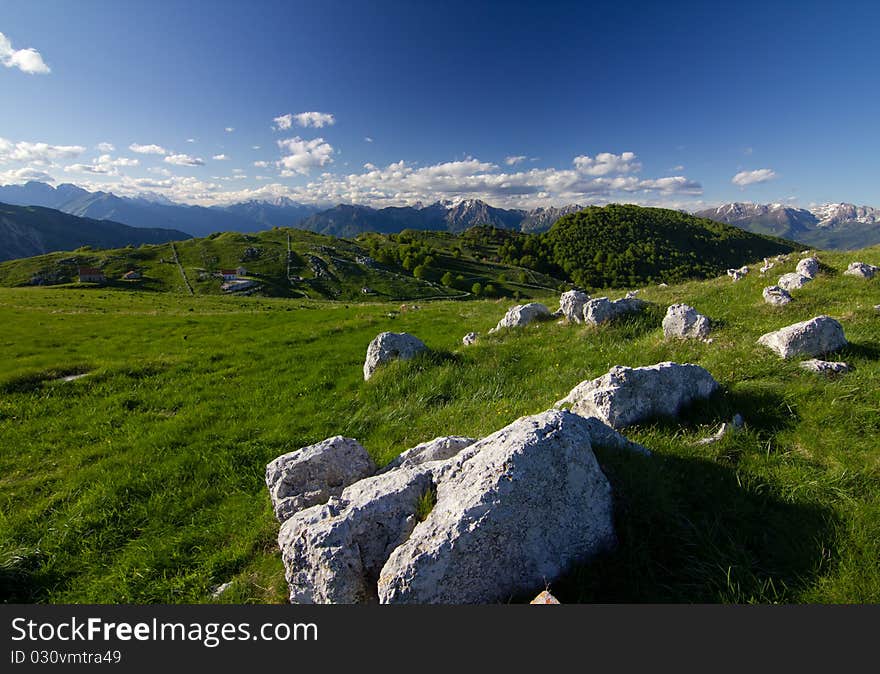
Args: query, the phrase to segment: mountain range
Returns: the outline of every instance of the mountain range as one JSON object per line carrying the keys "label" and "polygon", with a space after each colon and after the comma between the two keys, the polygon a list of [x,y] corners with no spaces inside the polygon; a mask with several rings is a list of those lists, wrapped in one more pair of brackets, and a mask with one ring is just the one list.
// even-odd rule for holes
{"label": "mountain range", "polygon": [[[417,203],[411,206],[376,208],[360,205],[340,204],[330,208],[300,203],[284,197],[271,200],[254,200],[221,206],[202,207],[175,203],[160,195],[147,193],[134,197],[121,197],[109,192],[91,192],[72,184],[53,185],[32,181],[22,185],[0,186],[0,203],[54,208],[68,214],[96,220],[109,220],[138,228],[169,229],[197,237],[223,231],[246,233],[281,227],[293,227],[336,237],[353,237],[364,232],[397,233],[405,229],[462,232],[475,225],[491,225],[501,228],[529,233],[545,232],[562,216],[584,210],[579,204],[529,210],[497,208],[477,199],[457,201],[438,201],[428,205]],[[844,203],[827,204],[806,209],[778,204],[757,204],[736,202],[700,211],[696,215],[739,227],[753,233],[768,234],[800,242],[813,247],[831,249],[853,249],[880,243],[880,209]]]}
{"label": "mountain range", "polygon": [[880,243],[880,209],[844,203],[825,204],[807,209],[793,207],[778,203],[770,204],[760,204],[735,202],[722,205],[716,208],[699,211],[696,215],[739,227],[755,233],[767,234],[797,241],[813,247],[825,249],[852,250]]}
{"label": "mountain range", "polygon": [[133,227],[113,221],[78,217],[54,209],[35,206],[17,206],[0,203],[0,261],[34,256],[52,252],[73,250],[87,245],[96,248],[121,248],[129,245],[156,244],[191,238],[187,233],[170,229]]}

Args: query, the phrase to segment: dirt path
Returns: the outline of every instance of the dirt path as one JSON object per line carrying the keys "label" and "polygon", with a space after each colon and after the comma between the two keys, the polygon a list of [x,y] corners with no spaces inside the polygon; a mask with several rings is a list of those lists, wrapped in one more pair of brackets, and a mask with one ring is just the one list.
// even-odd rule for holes
{"label": "dirt path", "polygon": [[179,270],[185,284],[190,294],[190,295],[194,295],[194,291],[179,260],[178,254],[175,246],[173,242],[169,242],[173,253],[173,259]]}

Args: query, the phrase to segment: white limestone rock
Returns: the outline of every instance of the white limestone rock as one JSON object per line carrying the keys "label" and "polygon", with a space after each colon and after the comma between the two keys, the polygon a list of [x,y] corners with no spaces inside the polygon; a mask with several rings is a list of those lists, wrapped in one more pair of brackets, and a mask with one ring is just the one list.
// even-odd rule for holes
{"label": "white limestone rock", "polygon": [[818,274],[819,268],[819,260],[814,257],[809,257],[802,259],[797,263],[795,271],[800,274],[812,280]]}
{"label": "white limestone rock", "polygon": [[578,563],[584,562],[615,544],[612,514],[611,488],[592,451],[587,421],[568,412],[552,410],[530,417],[524,417],[480,441],[444,464],[444,472],[435,472],[437,502],[425,520],[416,525],[408,539],[391,553],[378,578],[378,595],[381,603],[452,604],[504,602],[515,596],[547,585]]}
{"label": "white limestone rock", "polygon": [[297,511],[319,504],[326,503],[330,497],[340,494],[344,488],[363,478],[373,474],[376,470],[375,464],[365,449],[354,439],[336,436],[275,458],[266,467],[266,482],[277,519],[282,523]]}
{"label": "white limestone rock", "polygon": [[808,320],[787,326],[777,331],[764,334],[758,339],[758,343],[769,348],[783,358],[788,358],[794,356],[804,356],[813,357],[838,350],[847,344],[841,324],[831,317],[823,315]]}
{"label": "white limestone rock", "polygon": [[788,291],[799,289],[812,280],[812,279],[797,272],[792,272],[780,276],[776,285]]}
{"label": "white limestone rock", "polygon": [[344,604],[377,602],[375,583],[383,566],[393,550],[407,538],[415,526],[419,499],[433,488],[431,471],[424,466],[402,468],[362,480],[346,488],[339,497],[332,498],[328,503],[300,511],[283,523],[278,538],[292,603],[302,604],[321,603]]}
{"label": "white limestone rock", "polygon": [[850,368],[848,364],[844,362],[839,362],[816,359],[811,359],[800,362],[800,367],[806,370],[822,374],[840,374],[848,372]]}
{"label": "white limestone rock", "polygon": [[662,323],[665,338],[696,339],[705,339],[710,333],[710,322],[707,317],[699,313],[691,306],[684,304],[675,304],[668,307],[667,312]]}
{"label": "white limestone rock", "polygon": [[684,407],[697,400],[708,398],[718,389],[718,384],[707,370],[698,365],[663,362],[650,366],[634,368],[621,366],[616,366],[603,376],[579,383],[565,398],[556,402],[555,407],[569,405],[572,412],[587,417],[596,417],[613,428],[618,429],[659,416],[675,416]]}
{"label": "white limestone rock", "polygon": [[363,368],[364,379],[368,381],[378,367],[393,360],[409,360],[419,353],[427,350],[426,345],[416,337],[407,333],[382,332],[369,344]]}
{"label": "white limestone rock", "polygon": [[583,310],[584,304],[590,300],[590,296],[582,291],[572,290],[561,294],[560,301],[559,311],[565,319],[572,323],[581,323],[583,319]]}
{"label": "white limestone rock", "polygon": [[791,302],[792,300],[791,294],[785,289],[778,286],[768,286],[763,289],[762,294],[765,302],[775,306],[783,306]]}
{"label": "white limestone rock", "polygon": [[476,332],[469,332],[463,337],[462,342],[463,346],[468,346],[474,344],[477,340],[477,336],[478,336]]}
{"label": "white limestone rock", "polygon": [[844,270],[844,275],[854,276],[866,279],[872,279],[877,272],[880,271],[880,267],[860,262],[851,262],[845,272]]}
{"label": "white limestone rock", "polygon": [[632,313],[638,313],[644,308],[646,303],[642,300],[635,298],[624,298],[612,301],[605,297],[588,300],[583,306],[583,318],[585,323],[592,325],[599,325],[615,319],[625,314]]}
{"label": "white limestone rock", "polygon": [[456,455],[463,449],[475,443],[477,439],[463,436],[442,436],[416,446],[403,452],[386,466],[382,472],[386,472],[401,467],[414,467],[428,462],[448,459]]}
{"label": "white limestone rock", "polygon": [[540,303],[530,303],[523,305],[517,305],[511,308],[495,327],[488,332],[493,333],[505,328],[512,328],[523,327],[535,320],[549,319],[552,316],[550,310],[544,305]]}

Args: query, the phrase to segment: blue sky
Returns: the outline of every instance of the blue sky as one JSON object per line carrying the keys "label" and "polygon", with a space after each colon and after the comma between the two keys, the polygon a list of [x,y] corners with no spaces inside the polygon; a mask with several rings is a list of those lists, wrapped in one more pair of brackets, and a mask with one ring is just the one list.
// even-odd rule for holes
{"label": "blue sky", "polygon": [[625,202],[696,208],[732,200],[808,204],[835,201],[880,205],[877,175],[880,52],[874,43],[880,8],[876,3],[748,2],[731,3],[403,2],[52,2],[0,3],[0,184],[39,178],[128,194],[148,191],[195,204],[281,196],[319,203],[354,202],[381,205],[476,197],[504,207]]}

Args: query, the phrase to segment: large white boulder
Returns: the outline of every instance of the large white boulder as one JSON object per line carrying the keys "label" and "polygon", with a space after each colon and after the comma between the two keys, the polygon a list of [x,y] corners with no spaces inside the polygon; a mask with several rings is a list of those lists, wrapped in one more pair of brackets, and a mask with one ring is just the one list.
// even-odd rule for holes
{"label": "large white boulder", "polygon": [[616,366],[603,376],[579,383],[565,398],[556,402],[555,407],[569,405],[572,412],[587,417],[596,417],[613,428],[621,428],[660,416],[675,416],[684,407],[697,400],[708,398],[717,390],[718,384],[707,370],[698,365],[663,362],[655,365],[637,368]]}
{"label": "large white boulder", "polygon": [[617,318],[625,314],[632,313],[636,313],[642,310],[646,303],[642,300],[632,297],[627,297],[613,301],[609,300],[606,296],[587,301],[583,306],[583,318],[585,323],[592,325],[599,325]]}
{"label": "large white boulder", "polygon": [[707,317],[699,313],[691,306],[684,304],[675,304],[668,307],[667,312],[662,322],[664,336],[668,338],[703,339],[707,337],[710,331],[710,322]]}
{"label": "large white boulder", "polygon": [[814,279],[819,270],[819,260],[814,257],[809,257],[802,259],[797,263],[795,271],[800,274],[810,279]]}
{"label": "large white boulder", "polygon": [[282,524],[278,538],[292,603],[361,603],[377,601],[375,583],[384,564],[393,550],[405,540],[415,526],[419,500],[433,489],[432,472],[423,465],[415,468],[402,468],[362,480],[346,488],[339,497],[332,498],[328,503],[297,512]]}
{"label": "large white boulder", "polygon": [[495,328],[492,329],[488,332],[493,333],[505,328],[512,328],[523,327],[536,319],[541,320],[551,318],[551,312],[544,304],[538,303],[529,303],[524,305],[517,305],[508,310],[504,317],[499,321]]}
{"label": "large white boulder", "polygon": [[812,280],[811,278],[797,272],[792,272],[780,276],[776,285],[788,291],[799,289]]}
{"label": "large white boulder", "polygon": [[427,350],[426,345],[416,337],[407,333],[382,332],[370,342],[363,367],[364,379],[368,380],[379,366],[393,360],[409,360],[419,353]]}
{"label": "large white boulder", "polygon": [[877,272],[880,271],[880,267],[861,262],[853,262],[848,265],[847,271],[842,272],[846,275],[854,276],[868,279],[872,279]]}
{"label": "large white boulder", "polygon": [[559,311],[564,318],[573,323],[581,323],[583,320],[583,312],[584,304],[590,300],[590,296],[582,291],[576,290],[572,290],[561,294],[560,301]]}
{"label": "large white boulder", "polygon": [[379,602],[420,604],[433,603],[458,604],[504,602],[517,595],[539,589],[571,568],[614,546],[611,488],[593,453],[587,421],[568,412],[552,410],[530,417],[524,417],[475,444],[436,470],[436,503],[424,521],[416,525],[408,539],[391,553],[378,578]]}
{"label": "large white boulder", "polygon": [[791,294],[785,289],[778,286],[768,286],[763,289],[762,294],[765,302],[775,306],[782,306],[791,302],[792,300]]}
{"label": "large white boulder", "polygon": [[388,464],[382,471],[386,472],[401,467],[413,467],[429,462],[448,459],[456,455],[463,449],[475,443],[477,439],[463,436],[442,436],[416,446],[403,452]]}
{"label": "large white boulder", "polygon": [[314,505],[326,503],[331,496],[340,494],[345,487],[376,472],[376,466],[366,450],[354,439],[336,436],[275,458],[266,467],[266,481],[275,514],[282,523],[296,512]]}
{"label": "large white boulder", "polygon": [[777,331],[764,334],[758,339],[758,343],[769,348],[783,358],[788,358],[794,356],[804,356],[813,357],[838,350],[847,344],[841,324],[831,317],[823,315],[808,320],[787,326]]}

